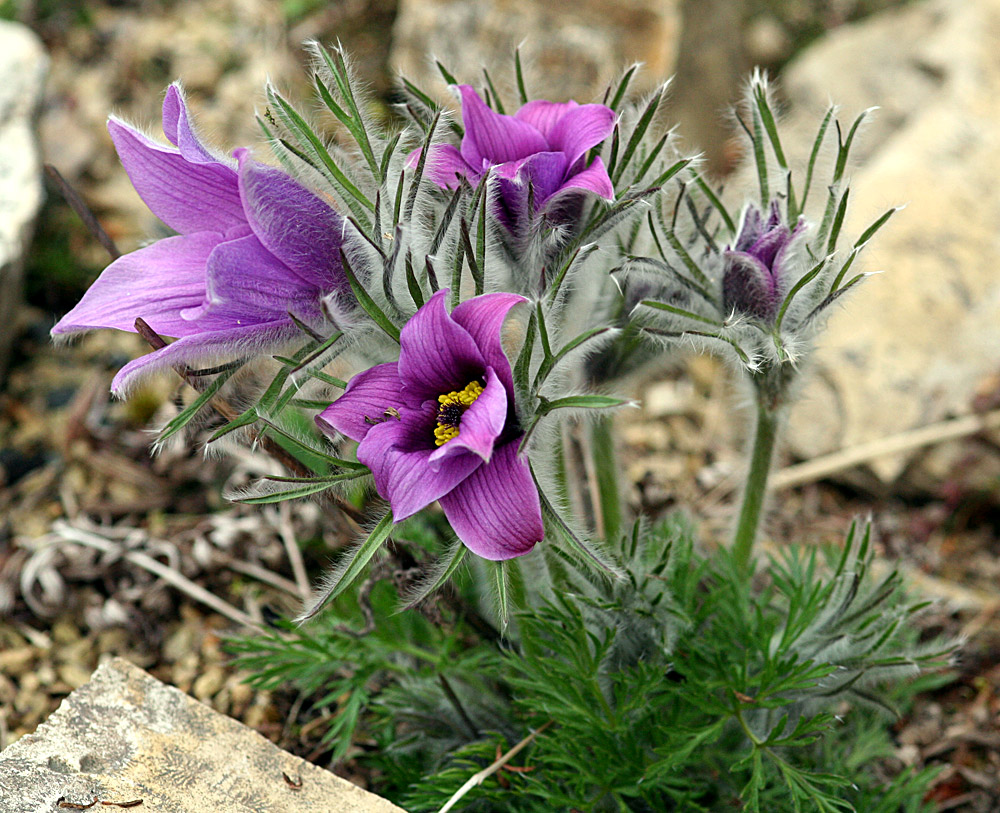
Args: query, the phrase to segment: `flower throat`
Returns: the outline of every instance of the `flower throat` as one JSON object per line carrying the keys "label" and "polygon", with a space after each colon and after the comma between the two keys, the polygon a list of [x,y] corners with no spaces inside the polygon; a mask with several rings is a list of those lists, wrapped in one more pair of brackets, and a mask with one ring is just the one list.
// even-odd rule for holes
{"label": "flower throat", "polygon": [[436,446],[441,446],[458,436],[461,418],[467,408],[476,401],[485,388],[477,381],[472,381],[463,390],[449,392],[438,397],[439,407],[437,418],[437,425],[434,431],[434,441]]}

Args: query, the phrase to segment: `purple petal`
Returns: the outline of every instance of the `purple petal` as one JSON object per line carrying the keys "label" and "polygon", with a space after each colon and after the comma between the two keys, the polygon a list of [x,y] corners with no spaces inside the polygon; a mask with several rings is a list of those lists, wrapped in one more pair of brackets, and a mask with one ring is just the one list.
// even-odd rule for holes
{"label": "purple petal", "polygon": [[743,222],[735,243],[733,247],[735,251],[745,251],[751,247],[760,237],[764,230],[764,223],[760,210],[755,206],[749,205],[744,213]]}
{"label": "purple petal", "polygon": [[428,461],[435,448],[433,444],[433,429],[437,408],[437,402],[427,400],[420,409],[399,408],[400,419],[390,418],[370,429],[357,450],[358,460],[371,469],[379,494],[389,501],[396,521],[405,519],[446,494],[484,463],[479,456],[469,453],[454,456],[442,462],[438,468],[432,468]]}
{"label": "purple petal", "polygon": [[723,305],[727,311],[735,310],[740,313],[754,316],[768,323],[775,318],[779,302],[777,282],[769,270],[755,256],[742,252],[726,251],[724,255],[726,262],[722,285]]}
{"label": "purple petal", "polygon": [[462,389],[472,381],[481,379],[487,366],[484,357],[470,333],[456,322],[445,308],[445,298],[450,291],[443,289],[435,293],[425,305],[418,310],[402,329],[400,341],[399,375],[408,397],[421,401],[428,399],[436,400],[439,395]]}
{"label": "purple petal", "polygon": [[405,406],[401,394],[397,363],[388,363],[375,366],[354,376],[341,396],[316,417],[317,426],[330,436],[336,431],[355,441],[362,441],[372,427],[385,420],[387,411]]}
{"label": "purple petal", "polygon": [[[446,144],[432,147],[424,168],[425,175],[441,188],[450,189],[457,189],[460,184],[459,177],[469,178],[474,184],[482,173],[467,164],[459,150],[454,145]],[[418,149],[409,154],[407,161],[407,167],[416,167],[422,149]]]}
{"label": "purple petal", "polygon": [[446,516],[461,541],[477,555],[490,560],[503,560],[527,554],[544,536],[539,497],[527,464],[517,457],[519,437],[495,450],[491,461],[482,465],[448,493],[439,498]]}
{"label": "purple petal", "polygon": [[498,164],[524,157],[549,149],[547,142],[540,132],[528,123],[495,112],[486,105],[471,86],[459,85],[462,99],[462,113],[465,132],[461,147],[461,155],[472,168],[479,169],[485,164]]}
{"label": "purple petal", "polygon": [[560,150],[566,154],[569,167],[590,149],[605,140],[613,132],[616,116],[610,108],[599,104],[586,104],[569,111],[558,120],[548,137],[549,149]]}
{"label": "purple petal", "polygon": [[98,328],[112,328],[134,332],[134,324],[137,317],[142,317],[158,334],[175,337],[202,332],[197,324],[182,317],[182,311],[202,305],[206,292],[206,267],[209,255],[224,238],[212,231],[166,238],[146,247],[121,257],[108,266],[79,302],[52,330],[53,336]]}
{"label": "purple petal", "polygon": [[108,129],[122,163],[135,189],[152,212],[171,228],[183,234],[205,231],[226,232],[247,222],[238,192],[236,171],[222,163],[190,163],[176,149],[159,144],[114,117],[108,121]]}
{"label": "purple petal", "polygon": [[536,209],[541,207],[555,193],[560,189],[568,167],[566,156],[561,152],[543,152],[538,153],[526,160],[520,170],[518,182],[524,184],[530,181],[534,191],[534,198]]}
{"label": "purple petal", "polygon": [[111,390],[115,395],[122,397],[143,378],[168,366],[183,365],[203,366],[210,363],[250,355],[280,346],[296,335],[297,329],[291,321],[287,319],[281,322],[235,327],[229,329],[186,336],[160,349],[134,360],[121,369],[112,381]]}
{"label": "purple petal", "polygon": [[547,140],[558,121],[570,111],[578,107],[578,103],[571,100],[564,103],[558,103],[542,100],[534,100],[521,107],[515,114],[514,119],[533,125]]}
{"label": "purple petal", "polygon": [[469,333],[483,356],[487,365],[493,369],[506,390],[509,401],[513,405],[514,394],[511,367],[502,345],[501,334],[504,321],[511,308],[528,300],[524,296],[510,293],[493,293],[479,296],[460,303],[451,314],[451,318]]}
{"label": "purple petal", "polygon": [[266,250],[254,234],[221,243],[210,254],[207,264],[207,288],[205,304],[196,311],[186,312],[182,315],[188,319],[200,319],[205,330],[231,326],[243,322],[257,323],[285,319],[289,312],[308,321],[320,319],[321,313],[319,306],[320,292],[312,286],[307,284]]}
{"label": "purple petal", "polygon": [[491,458],[496,440],[500,436],[506,422],[508,410],[508,400],[505,388],[492,368],[486,368],[486,385],[483,391],[462,415],[458,435],[435,450],[428,459],[429,465],[435,469],[439,468],[445,459],[471,452],[487,463]]}
{"label": "purple petal", "polygon": [[326,293],[337,290],[347,293],[351,289],[341,267],[340,249],[344,241],[345,222],[328,203],[280,170],[256,162],[249,158],[246,149],[233,151],[239,163],[239,189],[250,225],[262,244],[303,280]]}
{"label": "purple petal", "polygon": [[201,164],[227,164],[226,160],[213,155],[202,143],[194,131],[187,108],[183,92],[178,83],[174,83],[167,90],[162,109],[163,131],[168,140],[178,148],[182,157],[190,163]]}
{"label": "purple petal", "polygon": [[790,242],[791,235],[787,229],[782,226],[777,226],[767,231],[752,245],[745,252],[755,257],[767,268],[773,268],[777,254]]}
{"label": "purple petal", "polygon": [[614,190],[613,185],[601,158],[597,156],[586,169],[573,175],[564,182],[555,194],[561,196],[564,192],[576,190],[591,192],[606,200],[614,200]]}

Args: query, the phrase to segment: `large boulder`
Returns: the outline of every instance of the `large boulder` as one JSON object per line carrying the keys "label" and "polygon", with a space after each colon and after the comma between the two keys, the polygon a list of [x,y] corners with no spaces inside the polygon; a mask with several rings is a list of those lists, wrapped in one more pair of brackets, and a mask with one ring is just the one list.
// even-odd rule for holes
{"label": "large boulder", "polygon": [[40,159],[34,130],[35,116],[43,91],[48,61],[39,39],[28,29],[16,23],[0,21],[0,378],[4,374],[17,325],[16,317],[22,298],[24,259],[31,237],[34,221],[42,201],[43,191],[40,172]]}
{"label": "large boulder", "polygon": [[282,750],[256,732],[160,682],[123,659],[115,659],[99,667],[90,681],[73,692],[39,730],[18,740],[0,754],[0,808],[5,813],[34,813],[58,810],[60,802],[89,807],[96,798],[96,809],[135,807],[139,810],[178,813],[215,813],[337,811],[341,813],[404,813],[401,809],[335,775]]}
{"label": "large boulder", "polygon": [[621,0],[612,4],[599,0],[578,0],[569,12],[564,5],[540,0],[400,0],[390,64],[411,80],[440,94],[444,85],[432,59],[437,58],[461,80],[480,84],[482,66],[488,67],[495,81],[510,87],[513,79],[512,60],[514,49],[520,44],[530,96],[561,101],[571,97],[585,102],[600,97],[608,82],[630,63],[639,61],[646,65],[636,86],[649,88],[668,77],[674,69],[680,30],[679,0]]}
{"label": "large boulder", "polygon": [[[790,108],[790,139],[805,151],[830,98],[842,107],[841,121],[849,122],[862,108],[880,106],[861,137],[852,179],[851,210],[842,234],[855,239],[888,206],[905,204],[864,255],[863,269],[886,271],[863,285],[830,320],[816,356],[814,375],[793,415],[790,436],[793,448],[806,457],[867,442],[968,411],[976,386],[1000,367],[1000,66],[1000,0],[930,0],[901,8],[834,31],[790,65],[782,79]],[[885,482],[897,479],[910,458],[899,454],[872,460],[872,471]]]}

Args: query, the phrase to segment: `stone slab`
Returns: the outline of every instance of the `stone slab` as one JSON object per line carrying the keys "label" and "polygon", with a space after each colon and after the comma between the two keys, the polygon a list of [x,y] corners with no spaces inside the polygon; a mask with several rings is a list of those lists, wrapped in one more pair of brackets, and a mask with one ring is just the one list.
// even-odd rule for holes
{"label": "stone slab", "polygon": [[98,668],[89,682],[72,693],[35,733],[21,738],[0,753],[0,813],[60,813],[59,801],[82,804],[100,800],[91,810],[121,810],[99,802],[126,803],[141,799],[143,804],[127,808],[142,813],[342,813],[404,813],[402,809],[329,772],[284,751],[254,731],[162,683],[123,659],[113,659]]}

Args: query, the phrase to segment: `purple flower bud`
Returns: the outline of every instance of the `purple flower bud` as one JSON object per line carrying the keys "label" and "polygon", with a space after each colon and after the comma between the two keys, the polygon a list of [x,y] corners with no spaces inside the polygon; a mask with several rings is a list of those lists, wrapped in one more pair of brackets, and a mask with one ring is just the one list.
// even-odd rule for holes
{"label": "purple flower bud", "polygon": [[153,213],[178,233],[121,257],[108,266],[75,307],[53,327],[53,337],[107,327],[132,332],[139,316],[156,332],[178,340],[126,365],[115,377],[111,389],[119,395],[140,376],[165,366],[201,362],[224,355],[282,345],[299,332],[289,314],[316,325],[323,319],[321,300],[335,291],[350,296],[350,288],[341,266],[344,221],[328,203],[280,170],[252,161],[243,148],[234,152],[236,161],[213,155],[195,135],[180,87],[176,84],[169,87],[163,106],[163,128],[170,145],[158,143],[115,117],[107,124],[120,158],[136,190]]}
{"label": "purple flower bud", "polygon": [[797,226],[794,233],[783,223],[778,202],[774,200],[766,223],[759,209],[750,204],[745,214],[742,227],[734,245],[723,252],[725,262],[722,284],[723,306],[727,313],[734,312],[753,317],[770,324],[774,322],[788,287],[787,275],[782,273],[788,247],[801,225]]}
{"label": "purple flower bud", "polygon": [[[595,157],[589,165],[585,164],[586,153],[607,138],[614,130],[615,112],[601,104],[555,103],[540,99],[527,103],[512,116],[497,113],[487,106],[470,85],[459,85],[462,101],[462,115],[465,132],[460,149],[452,145],[435,146],[430,152],[426,168],[429,177],[442,188],[456,189],[462,176],[475,186],[490,169],[500,180],[502,216],[508,226],[516,221],[526,205],[527,189],[531,184],[535,211],[547,211],[565,199],[591,193],[608,200],[614,197],[612,182],[600,157]],[[409,164],[415,165],[420,154],[418,150],[410,155]]]}
{"label": "purple flower bud", "polygon": [[402,329],[399,361],[379,365],[353,376],[342,396],[316,418],[318,426],[328,434],[340,433],[358,442],[357,459],[371,469],[379,494],[390,502],[395,521],[401,521],[437,500],[459,538],[471,551],[488,560],[504,560],[528,553],[544,536],[539,497],[527,464],[517,453],[523,434],[515,418],[512,370],[501,344],[501,327],[509,310],[526,299],[510,293],[486,294],[464,301],[448,314],[445,289],[436,292]]}

